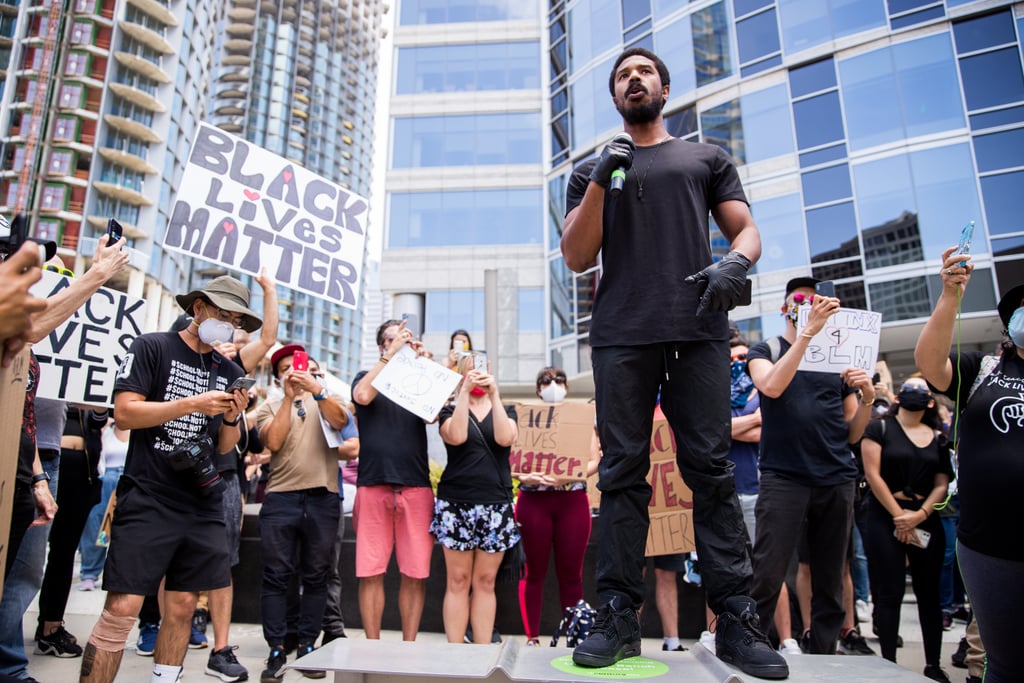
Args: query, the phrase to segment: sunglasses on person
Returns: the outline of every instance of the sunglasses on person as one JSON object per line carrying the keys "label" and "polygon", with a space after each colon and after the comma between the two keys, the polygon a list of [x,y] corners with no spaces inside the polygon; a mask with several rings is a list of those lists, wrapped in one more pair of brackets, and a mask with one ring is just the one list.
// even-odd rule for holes
{"label": "sunglasses on person", "polygon": [[731,356],[732,361],[746,361],[747,359],[747,354],[745,353],[740,353]]}
{"label": "sunglasses on person", "polygon": [[300,399],[296,399],[293,404],[298,410],[297,414],[300,419],[304,421],[307,413],[302,400]]}
{"label": "sunglasses on person", "polygon": [[540,379],[540,384],[545,386],[549,385],[553,382],[564,385],[568,379],[564,375],[559,375],[554,377],[546,376]]}
{"label": "sunglasses on person", "polygon": [[53,272],[66,277],[71,278],[76,277],[73,271],[67,268],[58,266],[54,264],[48,264],[44,265],[44,269],[48,271]]}

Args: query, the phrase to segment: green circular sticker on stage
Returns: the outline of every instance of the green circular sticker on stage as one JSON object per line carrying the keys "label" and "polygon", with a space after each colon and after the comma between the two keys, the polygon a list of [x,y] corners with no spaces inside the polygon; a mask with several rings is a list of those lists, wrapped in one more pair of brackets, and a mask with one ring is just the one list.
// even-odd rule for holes
{"label": "green circular sticker on stage", "polygon": [[636,680],[656,677],[664,675],[669,672],[668,664],[642,657],[631,657],[620,661],[608,667],[599,668],[581,667],[573,663],[571,654],[551,660],[551,665],[558,670],[575,675],[599,679],[622,680]]}

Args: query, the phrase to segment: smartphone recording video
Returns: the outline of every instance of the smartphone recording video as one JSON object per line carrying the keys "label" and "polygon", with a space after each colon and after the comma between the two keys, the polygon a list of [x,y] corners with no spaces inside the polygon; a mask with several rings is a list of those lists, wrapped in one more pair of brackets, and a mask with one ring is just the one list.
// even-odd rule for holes
{"label": "smartphone recording video", "polygon": [[293,355],[292,360],[292,370],[305,372],[308,371],[308,353],[304,351],[296,350]]}
{"label": "smartphone recording video", "polygon": [[120,241],[123,235],[123,227],[115,218],[110,218],[107,225],[106,232],[108,236],[108,246],[112,245]]}

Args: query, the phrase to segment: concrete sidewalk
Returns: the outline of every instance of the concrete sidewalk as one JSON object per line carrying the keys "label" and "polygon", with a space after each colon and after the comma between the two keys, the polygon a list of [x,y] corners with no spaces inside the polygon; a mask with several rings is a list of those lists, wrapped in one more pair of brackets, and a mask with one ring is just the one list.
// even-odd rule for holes
{"label": "concrete sidewalk", "polygon": [[[29,659],[29,673],[41,683],[68,683],[77,680],[81,658],[61,659],[50,656],[34,655],[33,635],[36,627],[37,608],[34,602],[24,617],[24,630]],[[105,592],[99,590],[88,592],[79,591],[77,582],[72,588],[66,612],[66,629],[85,643],[105,600]],[[259,624],[232,624],[230,644],[238,646],[236,654],[241,664],[249,670],[249,681],[258,681],[268,653]],[[901,632],[906,644],[898,653],[898,664],[920,675],[924,667],[924,657],[917,617],[916,605],[909,601],[903,606]],[[149,681],[153,660],[136,654],[134,646],[138,630],[133,628],[116,681],[124,683],[144,683]],[[955,650],[964,629],[964,625],[956,621],[953,630],[944,633],[941,665],[953,681],[963,681],[967,672],[951,667],[949,657]],[[184,662],[184,680],[196,682],[217,679],[205,676],[205,669],[211,648],[189,651]],[[861,631],[876,652],[880,649],[869,624],[861,624]],[[446,639],[442,633],[420,633],[419,641],[443,643]],[[661,650],[661,640],[644,638],[643,648],[646,653]],[[286,683],[307,680],[297,671],[289,670],[284,677]],[[400,632],[384,632],[382,640],[401,642]],[[346,629],[350,638],[364,638],[361,629]],[[684,646],[695,647],[694,640],[683,640]],[[207,632],[212,647],[213,633],[211,627]],[[522,638],[517,634],[503,634],[507,638]]]}

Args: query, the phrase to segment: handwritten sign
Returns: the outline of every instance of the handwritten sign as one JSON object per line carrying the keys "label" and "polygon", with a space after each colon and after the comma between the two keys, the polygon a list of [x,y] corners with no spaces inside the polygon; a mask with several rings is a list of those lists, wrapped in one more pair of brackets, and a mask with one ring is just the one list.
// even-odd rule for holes
{"label": "handwritten sign", "polygon": [[[29,348],[25,347],[16,355],[8,368],[0,368],[0,529],[11,529],[12,511],[24,405],[26,398],[30,360]],[[5,563],[8,547],[8,534],[5,532],[0,535],[0,595],[2,595]]]}
{"label": "handwritten sign", "polygon": [[549,475],[563,482],[584,481],[590,454],[591,435],[593,431],[595,410],[593,404],[569,402],[557,404],[533,403],[517,403],[516,408],[518,419],[518,437],[510,452],[510,465],[513,476],[534,473]]}
{"label": "handwritten sign", "polygon": [[231,269],[256,274],[265,265],[278,284],[354,309],[358,305],[368,201],[288,160],[209,125],[201,124],[182,178],[164,238],[164,248],[226,266]]}
{"label": "handwritten sign", "polygon": [[379,392],[405,409],[427,421],[433,421],[461,379],[461,375],[446,368],[435,362],[419,356],[409,346],[403,346],[372,382],[372,386]]}
{"label": "handwritten sign", "polygon": [[[37,394],[41,397],[97,406],[111,406],[115,376],[122,361],[133,340],[141,333],[145,312],[145,301],[114,290],[101,288],[67,320],[32,348],[41,366],[41,379]],[[48,298],[70,286],[71,282],[67,277],[45,270],[42,279],[31,288],[32,293],[41,298]]]}
{"label": "handwritten sign", "polygon": [[[854,309],[841,308],[830,317],[821,331],[810,340],[798,369],[805,371],[839,373],[851,367],[857,367],[873,373],[878,356],[882,318],[881,313]],[[798,319],[798,333],[806,324],[811,308],[805,305],[800,308]]]}

